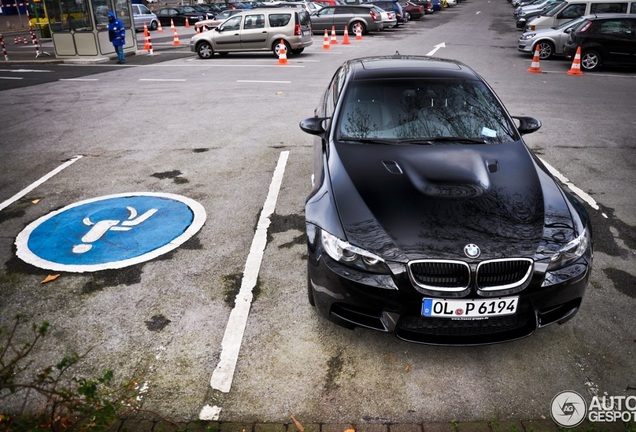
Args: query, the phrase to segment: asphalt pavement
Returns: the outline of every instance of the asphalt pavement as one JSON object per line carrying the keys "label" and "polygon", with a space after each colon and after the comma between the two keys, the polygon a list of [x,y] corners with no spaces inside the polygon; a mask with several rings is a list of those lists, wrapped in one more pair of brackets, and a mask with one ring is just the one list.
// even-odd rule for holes
{"label": "asphalt pavement", "polygon": [[[368,423],[362,424],[343,424],[319,423],[303,424],[301,420],[291,417],[284,423],[211,422],[197,421],[189,423],[175,423],[162,418],[158,415],[122,419],[109,430],[116,431],[127,431],[150,432],[177,430],[233,432],[342,432],[352,430],[359,432],[424,432],[459,431],[463,432],[478,431],[516,431],[520,432],[563,431],[550,418],[524,419],[502,422],[491,421],[473,422],[460,422],[450,419],[446,422],[429,422],[402,424]],[[37,64],[75,62],[79,60],[59,59],[55,55],[51,39],[40,40],[37,47],[32,41],[29,29],[22,24],[24,17],[0,15],[0,28],[4,41],[4,64]],[[127,66],[132,66],[170,60],[176,58],[195,55],[189,51],[188,40],[194,32],[193,28],[178,27],[177,31],[181,42],[179,46],[174,44],[171,29],[165,29],[162,33],[155,31],[151,33],[153,45],[153,54],[144,49],[144,34],[137,33],[139,51],[127,54]],[[635,431],[636,425],[618,422],[601,424],[585,422],[572,430],[599,431]],[[101,59],[100,62],[116,62],[116,57],[108,60]]]}

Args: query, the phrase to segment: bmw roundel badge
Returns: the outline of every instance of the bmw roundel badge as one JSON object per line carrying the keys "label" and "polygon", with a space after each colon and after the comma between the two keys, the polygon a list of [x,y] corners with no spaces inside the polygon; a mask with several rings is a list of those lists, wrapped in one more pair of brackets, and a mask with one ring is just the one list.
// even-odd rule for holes
{"label": "bmw roundel badge", "polygon": [[473,244],[467,244],[464,248],[464,252],[467,257],[471,258],[475,258],[479,257],[481,252],[479,247],[477,245]]}

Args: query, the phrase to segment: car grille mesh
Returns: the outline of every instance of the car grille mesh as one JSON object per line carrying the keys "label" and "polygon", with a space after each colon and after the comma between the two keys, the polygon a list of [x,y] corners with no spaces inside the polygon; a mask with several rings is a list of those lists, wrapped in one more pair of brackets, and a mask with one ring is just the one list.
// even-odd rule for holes
{"label": "car grille mesh", "polygon": [[502,289],[522,284],[529,277],[532,266],[532,261],[528,259],[516,259],[514,260],[505,260],[485,261],[478,266],[477,273],[477,286],[481,289]]}
{"label": "car grille mesh", "polygon": [[414,262],[409,265],[409,270],[413,278],[417,284],[431,289],[454,290],[462,290],[468,287],[470,282],[470,269],[468,265],[462,262],[440,261],[427,261],[425,262]]}
{"label": "car grille mesh", "polygon": [[468,288],[473,280],[477,288],[488,291],[508,289],[523,285],[529,278],[532,272],[533,260],[522,258],[482,261],[473,271],[467,263],[460,261],[432,260],[412,261],[408,267],[410,277],[416,286],[428,290],[447,292],[461,291]]}

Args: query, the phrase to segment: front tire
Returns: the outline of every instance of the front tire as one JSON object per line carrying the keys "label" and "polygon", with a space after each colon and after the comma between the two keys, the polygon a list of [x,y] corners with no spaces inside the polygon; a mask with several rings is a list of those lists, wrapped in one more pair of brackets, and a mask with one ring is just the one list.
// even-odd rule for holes
{"label": "front tire", "polygon": [[546,41],[543,41],[536,44],[534,50],[533,48],[533,52],[535,51],[538,46],[539,50],[539,55],[541,60],[545,60],[550,58],[554,55],[555,49],[554,45],[550,42]]}
{"label": "front tire", "polygon": [[594,71],[599,69],[601,65],[601,57],[599,53],[593,50],[582,52],[581,57],[581,68],[586,71]]}
{"label": "front tire", "polygon": [[214,54],[213,48],[212,47],[210,43],[206,41],[203,41],[198,43],[196,47],[196,51],[198,55],[201,59],[211,59]]}
{"label": "front tire", "polygon": [[150,30],[157,30],[158,26],[158,22],[156,21],[152,21],[150,24]]}

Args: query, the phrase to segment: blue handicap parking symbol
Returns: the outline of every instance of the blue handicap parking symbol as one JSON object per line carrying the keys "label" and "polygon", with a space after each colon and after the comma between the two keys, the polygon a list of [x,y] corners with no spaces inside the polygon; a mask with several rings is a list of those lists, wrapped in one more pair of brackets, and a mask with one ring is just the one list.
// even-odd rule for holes
{"label": "blue handicap parking symbol", "polygon": [[199,203],[183,196],[161,193],[132,193],[105,196],[75,203],[40,218],[26,227],[16,238],[17,255],[23,260],[38,267],[58,271],[80,272],[119,268],[147,261],[174,249],[190,238],[203,226],[206,216],[205,211]]}

